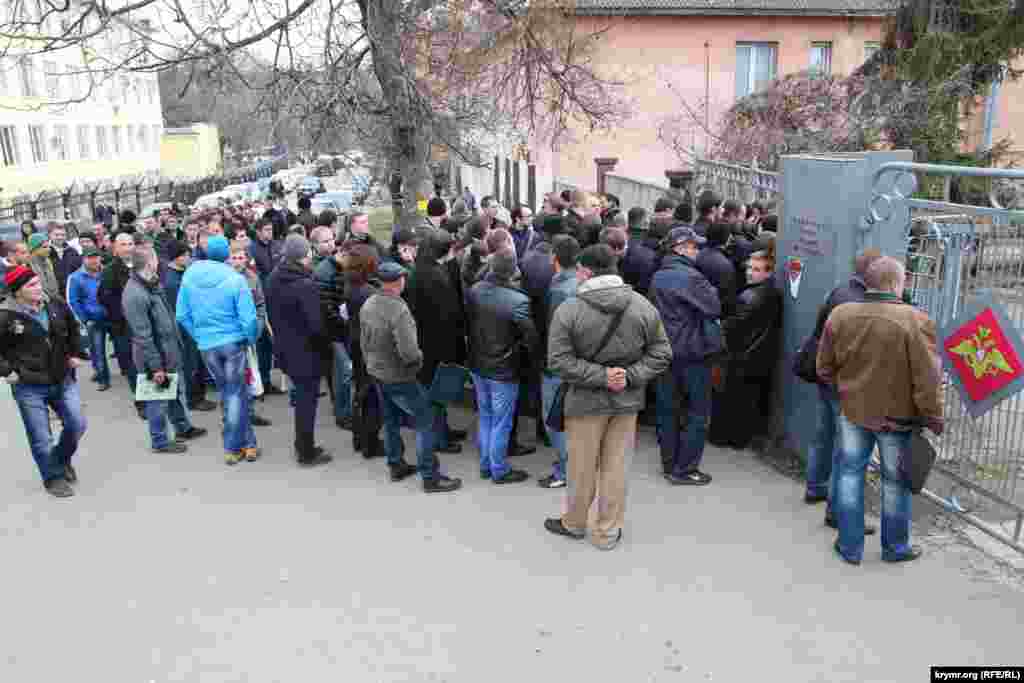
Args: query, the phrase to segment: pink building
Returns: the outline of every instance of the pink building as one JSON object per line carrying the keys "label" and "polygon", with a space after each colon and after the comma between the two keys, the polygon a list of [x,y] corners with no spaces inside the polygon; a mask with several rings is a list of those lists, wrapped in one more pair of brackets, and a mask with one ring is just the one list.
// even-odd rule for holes
{"label": "pink building", "polygon": [[596,60],[603,74],[625,82],[632,116],[610,133],[577,133],[576,139],[553,150],[534,145],[530,154],[538,169],[538,190],[547,191],[557,182],[593,189],[598,186],[594,158],[618,159],[613,173],[667,187],[665,171],[688,166],[658,135],[659,125],[668,117],[681,114],[688,118],[686,103],[696,120],[686,123],[679,138],[700,155],[708,142],[704,114],[713,128],[719,117],[738,98],[783,75],[815,68],[837,75],[850,74],[879,46],[888,0],[576,0],[577,21],[582,30],[606,28]]}

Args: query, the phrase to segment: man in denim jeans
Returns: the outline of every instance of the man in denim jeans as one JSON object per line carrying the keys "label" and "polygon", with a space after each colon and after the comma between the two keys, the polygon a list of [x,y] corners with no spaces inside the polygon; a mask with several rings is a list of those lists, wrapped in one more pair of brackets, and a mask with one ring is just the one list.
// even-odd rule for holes
{"label": "man in denim jeans", "polygon": [[[418,343],[415,321],[408,307],[401,297],[406,281],[407,271],[394,262],[386,262],[378,268],[377,274],[382,287],[364,303],[360,312],[360,346],[364,356],[367,371],[379,387],[386,433],[385,450],[391,480],[397,482],[419,471],[425,493],[451,492],[461,488],[461,479],[444,477],[434,453],[434,446],[437,441],[436,417],[437,407],[430,401],[426,388],[416,379],[423,362],[423,355]],[[414,417],[416,426],[417,464],[415,468],[403,460],[400,432],[402,414]]]}
{"label": "man in denim jeans", "polygon": [[224,405],[224,435],[225,463],[233,466],[242,460],[254,461],[260,454],[250,417],[251,398],[246,380],[247,348],[256,344],[259,327],[254,301],[245,278],[225,263],[229,256],[229,243],[223,236],[215,235],[208,238],[206,249],[207,259],[195,263],[185,272],[179,293],[176,310],[177,321],[197,343],[204,362],[213,376]]}
{"label": "man in denim jeans", "polygon": [[936,349],[935,325],[926,314],[901,300],[906,277],[902,263],[890,257],[881,257],[873,262],[865,274],[866,291],[863,302],[839,305],[828,317],[818,348],[817,373],[823,382],[836,386],[840,402],[838,473],[831,505],[840,531],[833,548],[844,561],[855,565],[861,562],[864,550],[864,491],[866,470],[874,447],[878,445],[881,457],[882,559],[889,562],[912,561],[921,555],[920,547],[910,545],[911,493],[898,464],[909,446],[912,425],[923,424],[938,434],[943,430],[943,410],[940,361]]}
{"label": "man in denim jeans", "polygon": [[68,287],[68,303],[80,322],[86,325],[90,346],[90,357],[95,373],[94,380],[98,385],[98,391],[106,391],[110,389],[110,372],[106,341],[109,328],[106,310],[98,301],[98,292],[101,276],[101,253],[94,247],[87,247],[83,253],[83,266],[69,276]]}
{"label": "man in denim jeans", "polygon": [[[20,411],[32,453],[47,491],[55,497],[69,497],[75,493],[69,484],[77,482],[77,474],[71,462],[86,428],[75,370],[85,363],[78,323],[70,309],[61,299],[47,300],[39,277],[28,267],[20,265],[5,272],[4,281],[9,294],[0,304],[0,377],[11,385],[12,393]],[[56,445],[52,445],[49,416],[49,407],[55,411],[64,425]]]}
{"label": "man in denim jeans", "polygon": [[[819,396],[817,426],[815,437],[809,446],[807,454],[805,503],[810,505],[829,500],[833,494],[838,470],[835,463],[838,453],[838,441],[839,399],[834,386],[819,383],[817,387]],[[867,289],[864,278],[866,271],[874,261],[881,257],[881,252],[873,247],[857,255],[854,261],[854,273],[847,284],[833,289],[819,312],[814,335],[820,339],[826,321],[833,310],[843,303],[862,302]],[[826,507],[825,524],[832,528],[837,528],[830,503]],[[866,526],[865,531],[868,535],[876,533],[875,527]]]}

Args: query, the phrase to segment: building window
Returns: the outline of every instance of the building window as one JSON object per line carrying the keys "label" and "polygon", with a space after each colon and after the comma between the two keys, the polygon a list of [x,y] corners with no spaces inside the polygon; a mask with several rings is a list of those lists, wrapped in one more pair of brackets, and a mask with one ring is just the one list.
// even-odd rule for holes
{"label": "building window", "polygon": [[832,42],[814,42],[811,44],[810,61],[810,73],[818,75],[831,75],[832,46]]}
{"label": "building window", "polygon": [[87,125],[79,125],[77,128],[77,139],[80,159],[85,160],[89,159],[91,155],[90,142],[90,127]]}
{"label": "building window", "polygon": [[126,150],[128,154],[133,154],[135,150],[134,141],[134,135],[135,131],[133,125],[128,125],[126,129]]}
{"label": "building window", "polygon": [[38,95],[35,85],[34,72],[34,66],[30,57],[22,57],[19,61],[19,73],[23,95],[33,97]]}
{"label": "building window", "polygon": [[112,126],[112,146],[114,157],[120,157],[123,149],[122,132],[120,126]]}
{"label": "building window", "polygon": [[109,149],[107,135],[107,130],[105,126],[96,126],[97,158],[104,159],[109,157]]}
{"label": "building window", "polygon": [[871,59],[874,55],[880,48],[880,43],[876,41],[868,41],[864,43],[864,60],[867,61]]}
{"label": "building window", "polygon": [[47,160],[45,145],[44,125],[30,125],[28,128],[30,145],[33,163],[43,163]]}
{"label": "building window", "polygon": [[778,43],[737,43],[736,76],[736,92],[737,98],[745,97],[764,88],[776,78]]}
{"label": "building window", "polygon": [[53,100],[57,100],[60,98],[59,77],[57,70],[58,68],[56,63],[52,61],[44,61],[43,66],[44,66],[45,82],[47,97]]}
{"label": "building window", "polygon": [[18,150],[17,137],[17,129],[13,126],[0,126],[0,151],[2,151],[2,162],[5,167],[17,166],[20,161]]}
{"label": "building window", "polygon": [[53,125],[53,134],[52,143],[55,153],[55,160],[69,160],[69,143],[69,129],[67,125],[61,124]]}

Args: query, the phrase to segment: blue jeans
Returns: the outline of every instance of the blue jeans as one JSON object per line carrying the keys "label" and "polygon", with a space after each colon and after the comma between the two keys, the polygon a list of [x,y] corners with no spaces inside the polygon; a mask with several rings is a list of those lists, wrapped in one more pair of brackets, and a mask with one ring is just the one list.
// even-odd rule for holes
{"label": "blue jeans", "polygon": [[272,339],[268,331],[264,329],[262,334],[257,342],[256,348],[259,370],[264,387],[269,387],[271,384],[271,373],[273,365],[273,346]]}
{"label": "blue jeans", "polygon": [[96,377],[97,384],[109,385],[111,380],[109,362],[107,351],[107,336],[109,332],[109,324],[101,321],[90,321],[86,323],[91,361]]}
{"label": "blue jeans", "polygon": [[900,458],[909,446],[911,432],[872,431],[851,422],[841,414],[838,423],[839,446],[838,473],[832,506],[839,529],[839,548],[844,557],[857,563],[862,559],[864,548],[864,494],[866,469],[876,442],[881,456],[881,504],[882,508],[881,531],[882,559],[891,561],[906,555],[910,550],[911,493],[899,471]]}
{"label": "blue jeans", "polygon": [[177,397],[173,400],[163,401],[150,401],[145,403],[145,413],[148,423],[151,441],[151,445],[154,449],[166,447],[169,443],[169,439],[167,431],[167,422],[169,417],[177,435],[192,429],[191,417],[186,404],[187,403],[184,373],[179,372]]}
{"label": "blue jeans", "polygon": [[838,470],[836,463],[838,456],[837,428],[840,411],[838,396],[832,388],[819,384],[818,389],[819,394],[817,427],[814,438],[808,448],[806,468],[806,494],[813,496],[828,495],[830,500],[834,495],[835,481]]}
{"label": "blue jeans", "polygon": [[401,419],[402,414],[412,416],[416,421],[417,470],[422,480],[432,480],[439,476],[438,466],[434,456],[434,448],[437,440],[436,429],[436,407],[429,399],[426,389],[417,382],[389,384],[379,383],[385,432],[384,449],[388,465],[396,465],[402,462]]}
{"label": "blue jeans", "polygon": [[[662,448],[672,449],[672,472],[677,476],[684,476],[699,469],[705,447],[708,417],[710,413],[711,368],[709,364],[704,362],[687,363],[673,360],[671,366],[675,390],[672,405],[672,417],[666,429],[667,443],[662,443]],[[685,391],[687,407],[687,420],[685,430],[680,429],[679,411],[680,397]]]}
{"label": "blue jeans", "polygon": [[540,418],[543,421],[553,447],[557,449],[559,457],[558,465],[554,465],[553,476],[562,480],[566,480],[567,474],[567,462],[568,456],[565,433],[556,431],[546,425],[546,420],[554,400],[557,391],[562,382],[560,378],[543,373],[542,378],[542,414]]}
{"label": "blue jeans", "polygon": [[335,419],[338,420],[351,417],[352,411],[352,380],[353,372],[352,363],[346,345],[340,342],[333,342],[333,382]]}
{"label": "blue jeans", "polygon": [[252,425],[250,409],[251,399],[245,380],[245,373],[247,360],[245,344],[234,342],[200,352],[204,362],[213,377],[220,395],[224,414],[224,428],[223,437],[225,452],[238,453],[244,448],[255,448],[257,444]]}
{"label": "blue jeans", "polygon": [[[13,396],[19,408],[32,454],[44,482],[65,477],[65,466],[69,464],[86,429],[87,425],[81,406],[78,382],[69,378],[61,384],[47,385],[17,383],[11,386]],[[52,408],[64,424],[56,446],[52,445],[48,406]]]}
{"label": "blue jeans", "polygon": [[519,392],[519,382],[505,382],[484,377],[476,373],[472,373],[477,400],[479,417],[478,446],[480,457],[479,469],[481,473],[489,472],[492,478],[496,479],[505,475],[510,469],[506,461],[506,454]]}
{"label": "blue jeans", "polygon": [[132,358],[131,343],[131,339],[130,335],[119,335],[111,334],[115,355],[122,375],[127,376],[134,399],[136,387],[136,377],[137,371]]}

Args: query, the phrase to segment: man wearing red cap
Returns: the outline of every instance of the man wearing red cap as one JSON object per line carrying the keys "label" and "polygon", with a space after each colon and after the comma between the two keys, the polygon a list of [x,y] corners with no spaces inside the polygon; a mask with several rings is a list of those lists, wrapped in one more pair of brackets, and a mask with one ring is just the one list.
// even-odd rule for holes
{"label": "man wearing red cap", "polygon": [[[85,362],[78,322],[64,301],[58,298],[48,299],[44,294],[40,278],[30,268],[19,266],[7,271],[4,281],[10,294],[0,305],[0,376],[9,384],[21,414],[32,452],[47,491],[56,497],[68,497],[74,493],[70,485],[78,480],[71,461],[86,427],[75,369]],[[56,446],[51,443],[48,408],[52,408],[64,424]]]}

